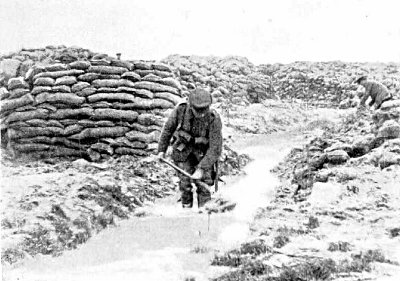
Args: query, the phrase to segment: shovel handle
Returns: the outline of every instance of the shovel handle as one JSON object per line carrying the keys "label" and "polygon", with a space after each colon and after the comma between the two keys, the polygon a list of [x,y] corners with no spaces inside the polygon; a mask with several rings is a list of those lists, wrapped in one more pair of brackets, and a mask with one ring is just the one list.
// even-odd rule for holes
{"label": "shovel handle", "polygon": [[182,169],[173,163],[164,158],[160,158],[160,162],[161,161],[165,163],[173,168],[185,176],[188,177],[197,184],[203,188],[207,190],[212,193],[209,186],[205,183],[199,180],[195,179],[193,179],[191,175],[187,172]]}

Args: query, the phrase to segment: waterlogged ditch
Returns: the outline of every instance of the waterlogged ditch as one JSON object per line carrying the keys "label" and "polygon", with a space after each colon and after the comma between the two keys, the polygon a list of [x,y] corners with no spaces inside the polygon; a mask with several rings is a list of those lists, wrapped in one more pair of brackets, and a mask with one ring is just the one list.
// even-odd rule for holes
{"label": "waterlogged ditch", "polygon": [[176,196],[158,200],[154,205],[143,208],[140,212],[142,216],[123,221],[116,227],[112,227],[98,234],[76,250],[69,251],[59,257],[40,256],[26,261],[14,268],[4,268],[3,280],[206,280],[224,273],[228,268],[211,266],[210,261],[218,250],[224,251],[238,246],[250,236],[249,225],[257,208],[261,206],[266,206],[271,199],[278,180],[268,171],[275,165],[289,152],[290,148],[300,143],[304,137],[294,133],[280,133],[267,136],[252,136],[244,138],[234,145],[240,153],[248,153],[254,160],[246,168],[246,176],[229,179],[216,196],[230,200],[238,204],[232,212],[217,214],[198,213],[197,209],[187,210],[181,209]]}

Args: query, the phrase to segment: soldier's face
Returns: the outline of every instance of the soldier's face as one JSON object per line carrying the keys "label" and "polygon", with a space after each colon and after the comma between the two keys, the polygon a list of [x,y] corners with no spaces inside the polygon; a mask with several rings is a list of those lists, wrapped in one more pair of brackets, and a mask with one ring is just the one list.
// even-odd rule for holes
{"label": "soldier's face", "polygon": [[200,118],[205,116],[209,111],[209,107],[203,108],[196,108],[192,107],[191,109],[192,109],[193,114],[196,118]]}

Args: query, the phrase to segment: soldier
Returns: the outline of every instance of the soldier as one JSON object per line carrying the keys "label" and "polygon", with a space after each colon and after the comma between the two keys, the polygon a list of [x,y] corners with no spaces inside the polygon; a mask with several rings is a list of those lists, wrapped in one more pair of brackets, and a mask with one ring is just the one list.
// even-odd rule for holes
{"label": "soldier", "polygon": [[366,101],[371,96],[371,100],[369,104],[370,107],[375,104],[375,109],[379,109],[384,101],[386,101],[392,99],[392,94],[388,91],[387,87],[380,83],[375,81],[368,81],[366,76],[362,76],[356,80],[355,83],[359,84],[365,88],[365,92],[361,100],[360,105],[360,106],[364,106]]}
{"label": "soldier", "polygon": [[[210,107],[212,100],[210,93],[203,89],[198,88],[191,91],[187,102],[180,103],[174,109],[165,123],[159,140],[158,149],[158,157],[164,158],[170,142],[172,143],[172,159],[177,166],[191,174],[193,179],[201,180],[210,186],[217,180],[215,177],[216,172],[215,167],[222,151],[222,123],[219,114]],[[180,181],[179,186],[181,193],[181,199],[183,208],[191,208],[193,205],[193,193],[190,179],[178,173]],[[196,184],[197,189],[198,207],[202,207],[205,203],[211,199],[210,191]]]}

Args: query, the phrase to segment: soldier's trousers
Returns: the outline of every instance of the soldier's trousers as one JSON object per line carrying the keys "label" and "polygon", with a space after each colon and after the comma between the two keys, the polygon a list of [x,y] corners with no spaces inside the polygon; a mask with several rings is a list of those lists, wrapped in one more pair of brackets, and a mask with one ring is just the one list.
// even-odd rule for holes
{"label": "soldier's trousers", "polygon": [[[193,207],[193,194],[192,189],[193,189],[190,178],[187,177],[178,172],[178,176],[180,180],[179,184],[179,188],[181,192],[181,196],[182,206],[187,207]],[[175,162],[176,165],[190,174],[193,174],[199,162],[193,154],[190,154],[185,162]],[[196,184],[197,190],[198,207],[201,207],[207,202],[211,199],[211,195],[209,191]],[[203,170],[204,174],[202,180],[204,182],[209,185],[213,185],[212,174],[212,169]]]}

